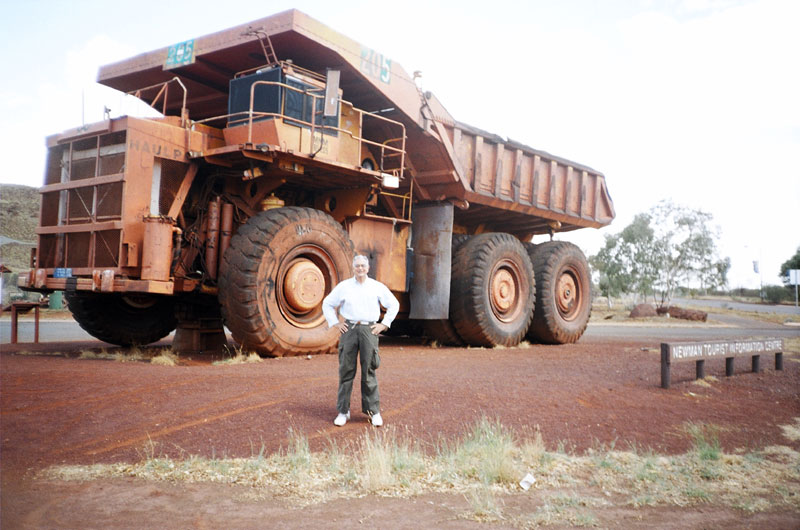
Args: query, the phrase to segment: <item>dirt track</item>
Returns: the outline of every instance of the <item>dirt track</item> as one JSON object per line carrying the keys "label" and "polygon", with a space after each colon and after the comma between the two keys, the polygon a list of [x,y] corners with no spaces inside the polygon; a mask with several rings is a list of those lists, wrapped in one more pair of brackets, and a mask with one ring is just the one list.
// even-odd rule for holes
{"label": "dirt track", "polygon": [[[534,346],[524,349],[432,349],[410,339],[385,339],[382,346],[381,389],[383,415],[388,423],[407,429],[413,436],[433,444],[437,439],[457,437],[482,414],[499,420],[515,430],[538,425],[549,449],[561,442],[578,452],[599,444],[647,446],[660,453],[679,453],[690,447],[682,427],[687,421],[712,423],[721,427],[720,438],[725,452],[783,444],[800,451],[800,443],[787,441],[780,428],[800,416],[800,363],[787,357],[784,372],[776,372],[771,359],[762,359],[762,373],[749,374],[749,362],[737,361],[735,377],[724,378],[724,361],[706,362],[706,374],[720,378],[707,387],[693,384],[694,363],[674,365],[671,390],[660,389],[659,345],[651,340],[616,342],[584,338],[577,346]],[[354,419],[341,429],[333,426],[336,379],[336,356],[272,359],[259,364],[212,366],[209,358],[196,358],[177,367],[58,357],[12,355],[5,344],[2,362],[2,528],[27,522],[43,486],[29,483],[30,471],[54,464],[138,461],[145,441],[154,440],[167,455],[250,456],[262,447],[271,452],[286,444],[289,427],[306,432],[313,450],[322,447],[328,438],[338,441],[357,438],[369,424],[361,413],[357,384],[353,396]]]}

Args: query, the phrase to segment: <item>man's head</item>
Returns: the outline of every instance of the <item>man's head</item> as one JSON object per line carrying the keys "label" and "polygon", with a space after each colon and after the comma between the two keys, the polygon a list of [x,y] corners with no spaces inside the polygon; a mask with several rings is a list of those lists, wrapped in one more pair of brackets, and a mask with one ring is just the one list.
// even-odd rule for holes
{"label": "man's head", "polygon": [[353,260],[353,267],[355,272],[355,276],[358,282],[362,282],[366,278],[369,271],[369,261],[367,257],[363,255],[356,255]]}

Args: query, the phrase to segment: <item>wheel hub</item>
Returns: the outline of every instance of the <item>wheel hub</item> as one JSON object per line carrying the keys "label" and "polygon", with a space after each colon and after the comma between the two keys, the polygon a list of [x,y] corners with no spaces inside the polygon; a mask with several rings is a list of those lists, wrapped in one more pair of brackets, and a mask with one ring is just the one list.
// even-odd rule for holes
{"label": "wheel hub", "polygon": [[557,285],[556,299],[559,310],[563,315],[569,315],[576,310],[579,306],[578,302],[579,296],[575,280],[572,275],[565,273],[560,276]]}
{"label": "wheel hub", "polygon": [[310,311],[319,305],[324,297],[325,291],[325,282],[323,274],[319,267],[308,259],[302,258],[291,265],[286,274],[284,279],[283,292],[288,304],[293,310],[301,313]]}
{"label": "wheel hub", "polygon": [[507,313],[515,304],[517,295],[516,290],[516,284],[513,276],[507,269],[500,269],[492,278],[490,294],[493,306],[501,313]]}

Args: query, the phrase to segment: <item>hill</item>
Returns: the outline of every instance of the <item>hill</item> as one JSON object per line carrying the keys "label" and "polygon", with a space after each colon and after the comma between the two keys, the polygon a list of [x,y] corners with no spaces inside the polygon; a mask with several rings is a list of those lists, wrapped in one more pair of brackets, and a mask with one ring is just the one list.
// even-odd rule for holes
{"label": "hill", "polygon": [[35,244],[40,205],[40,195],[37,188],[22,185],[0,184],[0,237],[0,262],[15,272],[29,269],[31,247]]}

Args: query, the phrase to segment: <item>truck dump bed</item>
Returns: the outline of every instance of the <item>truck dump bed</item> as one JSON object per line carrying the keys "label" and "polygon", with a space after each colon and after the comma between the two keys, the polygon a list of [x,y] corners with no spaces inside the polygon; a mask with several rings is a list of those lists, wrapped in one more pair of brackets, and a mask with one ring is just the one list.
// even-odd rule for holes
{"label": "truck dump bed", "polygon": [[[98,82],[125,92],[131,92],[178,77],[186,87],[185,108],[192,120],[225,116],[228,110],[229,82],[237,73],[261,67],[267,59],[261,39],[268,35],[278,60],[290,60],[301,67],[324,74],[327,69],[340,69],[342,97],[357,107],[403,123],[407,133],[406,177],[400,188],[413,188],[416,199],[436,201],[451,200],[457,207],[453,223],[471,233],[485,231],[504,231],[523,237],[536,234],[572,230],[583,227],[601,227],[611,222],[615,214],[602,174],[587,167],[455,121],[431,93],[422,94],[406,71],[396,62],[360,44],[296,10],[291,10],[236,27],[148,53],[101,68]],[[163,96],[157,107],[168,115],[180,115],[184,108],[183,95],[175,90]],[[142,93],[138,96],[150,103],[156,99],[155,94]]]}
{"label": "truck dump bed", "polygon": [[462,178],[459,189],[451,191],[470,203],[469,214],[461,222],[475,226],[485,223],[495,214],[491,210],[500,209],[507,211],[506,220],[517,234],[542,234],[549,230],[562,231],[586,227],[600,227],[612,222],[614,215],[613,205],[607,191],[604,176],[593,169],[552,155],[512,140],[507,140],[462,123],[446,128],[452,139],[453,147]]}

